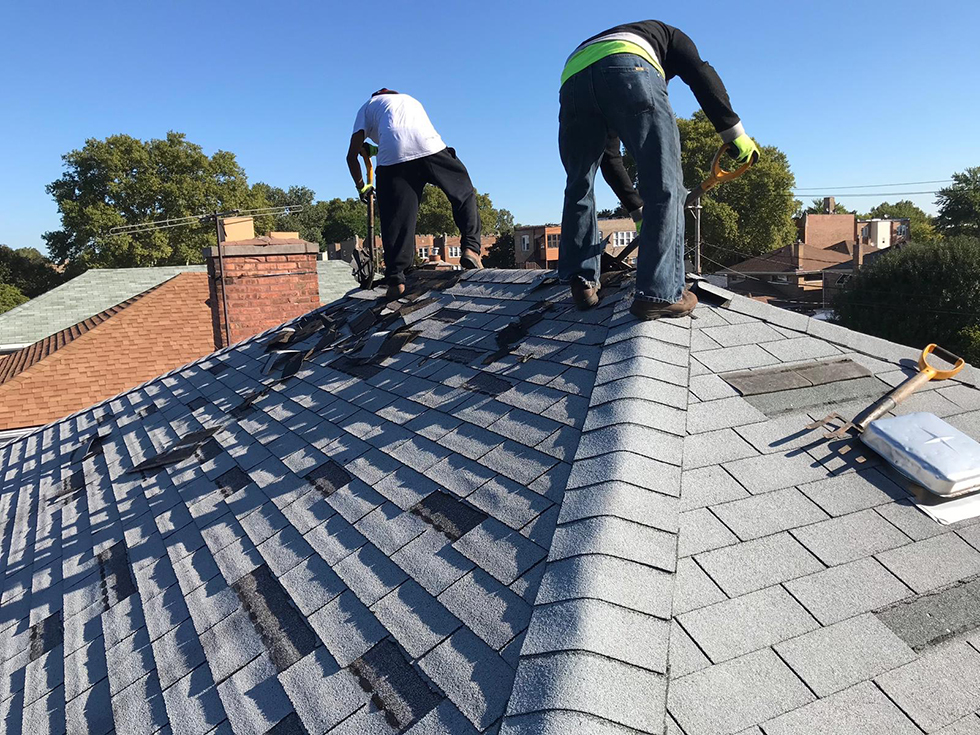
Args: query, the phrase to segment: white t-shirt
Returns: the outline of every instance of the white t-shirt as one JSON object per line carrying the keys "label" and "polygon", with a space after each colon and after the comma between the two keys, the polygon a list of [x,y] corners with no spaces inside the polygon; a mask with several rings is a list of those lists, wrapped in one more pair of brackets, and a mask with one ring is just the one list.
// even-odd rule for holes
{"label": "white t-shirt", "polygon": [[379,149],[377,160],[379,166],[391,165],[416,159],[436,153],[447,147],[433,126],[421,104],[408,94],[381,94],[373,97],[360,108],[355,119],[353,133],[363,130],[367,138],[375,142]]}

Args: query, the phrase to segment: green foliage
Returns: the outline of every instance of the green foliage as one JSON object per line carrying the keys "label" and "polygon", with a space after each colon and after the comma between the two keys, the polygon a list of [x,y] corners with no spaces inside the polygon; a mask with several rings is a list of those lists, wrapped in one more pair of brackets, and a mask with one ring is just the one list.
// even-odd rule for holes
{"label": "green foliage", "polygon": [[57,262],[72,261],[76,267],[123,267],[202,263],[201,249],[214,244],[213,226],[193,225],[129,235],[108,235],[112,227],[235,209],[248,209],[263,204],[260,195],[249,188],[244,172],[231,153],[220,150],[210,157],[179,133],[169,132],[165,139],[142,141],[126,135],[115,135],[102,140],[88,139],[83,148],[64,155],[65,173],[46,187],[57,203],[62,221],[62,229],[44,234],[50,253]]}
{"label": "green foliage", "polygon": [[17,287],[10,284],[0,282],[0,314],[4,313],[17,306],[28,301],[28,297],[23,294]]}
{"label": "green foliage", "polygon": [[910,234],[909,238],[911,242],[923,242],[935,239],[936,235],[932,218],[912,202],[908,200],[902,200],[892,204],[885,202],[873,208],[866,218],[891,218],[895,219],[906,218],[910,220]]}
{"label": "green foliage", "polygon": [[33,248],[23,248],[15,250],[5,245],[0,245],[0,282],[13,286],[28,298],[33,298],[62,283],[65,279],[62,273],[55,269],[52,263],[37,250]]}
{"label": "green foliage", "polygon": [[492,234],[495,233],[503,235],[508,233],[512,234],[515,228],[515,224],[513,214],[507,209],[503,208],[496,210],[497,214],[495,227]]}
{"label": "green foliage", "polygon": [[945,236],[966,235],[975,237],[980,235],[980,167],[972,167],[961,173],[954,173],[952,177],[955,183],[940,190],[937,195],[937,201],[939,212],[935,220],[936,229]]}
{"label": "green foliage", "polygon": [[891,248],[855,275],[839,295],[834,304],[840,323],[852,329],[915,347],[935,342],[971,360],[980,360],[980,343],[977,339],[980,323],[980,238],[956,237],[945,240],[911,244],[902,248]]}
{"label": "green foliage", "polygon": [[973,365],[980,363],[980,324],[975,324],[963,328],[958,334],[961,345],[958,354]]}
{"label": "green foliage", "polygon": [[[323,201],[315,201],[315,192],[306,186],[291,186],[286,190],[259,182],[252,187],[254,193],[266,203],[258,206],[280,207],[302,205],[302,210],[290,214],[256,219],[256,228],[257,232],[278,231],[297,231],[302,239],[320,244],[324,250],[323,233],[328,222],[329,212],[328,203]],[[268,226],[260,226],[260,220],[268,220]],[[361,217],[366,217],[366,205],[360,204],[365,213]],[[359,200],[347,200],[359,203]]]}
{"label": "green foliage", "polygon": [[[731,265],[752,256],[762,254],[791,243],[796,239],[797,231],[793,218],[798,202],[791,196],[795,181],[785,154],[773,146],[761,146],[762,159],[738,179],[721,184],[702,198],[701,227],[706,270],[717,268],[718,264]],[[690,119],[678,118],[682,147],[681,157],[685,185],[692,188],[707,177],[721,140],[704,113],[698,109]],[[693,217],[686,215],[686,247],[694,245]],[[623,160],[632,179],[637,182],[636,163],[627,151]],[[722,167],[733,165],[732,158],[724,157]]]}
{"label": "green foliage", "polygon": [[[424,235],[458,235],[459,231],[452,217],[452,207],[446,195],[439,188],[426,185],[420,205],[416,233]],[[488,194],[477,192],[477,203],[481,218],[481,230],[484,235],[495,234],[498,226],[499,212],[494,207]],[[513,227],[513,218],[508,211],[504,218],[505,225],[508,215],[510,215],[510,226]]]}
{"label": "green foliage", "polygon": [[[822,198],[811,199],[811,205],[799,211],[798,214],[824,214],[824,202]],[[835,201],[834,211],[833,214],[857,214],[856,210],[849,210],[840,203]]]}
{"label": "green foliage", "polygon": [[[761,146],[762,159],[738,179],[721,184],[702,198],[702,239],[705,243],[702,254],[711,260],[727,265],[741,261],[747,257],[762,254],[793,242],[798,232],[792,217],[797,206],[791,192],[796,183],[785,154],[774,146]],[[705,114],[699,110],[689,119],[678,119],[682,144],[682,167],[686,184],[691,188],[708,176],[713,158],[721,141]],[[692,218],[688,215],[686,233],[688,247],[693,245]],[[732,160],[726,157],[722,165],[732,165]]]}
{"label": "green foliage", "polygon": [[515,253],[515,242],[513,230],[509,232],[499,235],[495,243],[490,246],[486,255],[483,259],[484,266],[488,268],[500,268],[509,269],[516,268]]}
{"label": "green foliage", "polygon": [[[325,202],[317,202],[318,206],[322,205],[323,227],[322,225],[320,243],[323,250],[327,244],[337,243],[355,236],[363,239],[367,234],[367,207],[365,203],[355,198],[342,199],[336,198]],[[376,234],[380,234],[380,224],[376,217],[375,228]]]}

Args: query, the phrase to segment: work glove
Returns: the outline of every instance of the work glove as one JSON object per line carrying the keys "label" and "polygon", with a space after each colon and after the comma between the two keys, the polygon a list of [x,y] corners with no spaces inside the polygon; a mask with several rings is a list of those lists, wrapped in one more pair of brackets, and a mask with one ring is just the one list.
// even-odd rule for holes
{"label": "work glove", "polygon": [[374,194],[375,188],[373,184],[367,184],[359,189],[359,195],[360,199],[366,203],[373,192]]}
{"label": "work glove", "polygon": [[640,219],[635,221],[635,227],[638,235],[641,231],[642,226],[643,222],[642,218]]}
{"label": "work glove", "polygon": [[377,146],[365,141],[363,144],[363,150],[367,153],[369,157],[373,157],[377,156],[379,150],[378,146]]}
{"label": "work glove", "polygon": [[741,166],[750,161],[753,165],[758,162],[761,155],[761,151],[755,142],[747,135],[743,133],[733,140],[730,145],[731,147],[730,151],[735,159],[736,163]]}

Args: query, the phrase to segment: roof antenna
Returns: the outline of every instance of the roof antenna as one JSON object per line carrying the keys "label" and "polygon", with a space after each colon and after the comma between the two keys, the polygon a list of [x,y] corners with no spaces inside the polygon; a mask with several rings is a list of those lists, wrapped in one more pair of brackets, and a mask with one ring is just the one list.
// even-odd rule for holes
{"label": "roof antenna", "polygon": [[[109,230],[109,235],[135,234],[179,227],[214,223],[217,242],[219,269],[218,277],[222,284],[222,298],[224,313],[228,315],[227,295],[224,286],[224,263],[223,240],[220,222],[223,218],[234,216],[248,216],[252,217],[286,215],[301,211],[304,205],[288,205],[283,206],[249,209],[245,210],[237,209],[192,216],[159,220],[130,225],[116,226]],[[231,344],[230,327],[226,316],[224,327],[226,344]]]}

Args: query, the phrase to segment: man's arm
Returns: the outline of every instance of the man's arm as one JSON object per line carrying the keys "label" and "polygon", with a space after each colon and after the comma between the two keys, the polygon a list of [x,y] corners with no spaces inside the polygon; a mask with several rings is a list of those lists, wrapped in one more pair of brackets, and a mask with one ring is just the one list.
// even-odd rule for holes
{"label": "man's arm", "polygon": [[754,141],[747,136],[738,115],[733,110],[727,90],[714,68],[700,57],[699,51],[691,39],[683,32],[675,28],[672,31],[669,53],[672,67],[676,73],[691,89],[701,107],[725,143],[731,143],[737,151],[736,160],[741,164],[751,159],[758,160],[760,152]]}
{"label": "man's arm", "polygon": [[623,162],[621,150],[621,142],[617,135],[610,135],[607,139],[606,146],[600,164],[600,170],[604,179],[611,188],[623,206],[635,221],[642,216],[642,200],[636,190]]}
{"label": "man's arm", "polygon": [[360,193],[364,189],[365,184],[360,163],[358,158],[366,137],[364,130],[357,130],[351,137],[346,159],[349,170],[356,187]]}

